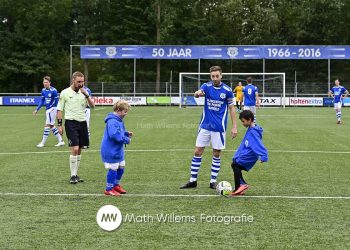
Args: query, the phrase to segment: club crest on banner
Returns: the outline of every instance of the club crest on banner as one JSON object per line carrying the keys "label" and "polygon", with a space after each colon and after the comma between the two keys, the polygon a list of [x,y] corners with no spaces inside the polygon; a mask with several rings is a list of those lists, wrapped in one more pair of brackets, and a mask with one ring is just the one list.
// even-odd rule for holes
{"label": "club crest on banner", "polygon": [[227,55],[231,58],[236,58],[238,54],[238,48],[236,47],[228,47],[227,50]]}
{"label": "club crest on banner", "polygon": [[107,47],[106,50],[106,55],[111,57],[116,55],[117,53],[116,47]]}

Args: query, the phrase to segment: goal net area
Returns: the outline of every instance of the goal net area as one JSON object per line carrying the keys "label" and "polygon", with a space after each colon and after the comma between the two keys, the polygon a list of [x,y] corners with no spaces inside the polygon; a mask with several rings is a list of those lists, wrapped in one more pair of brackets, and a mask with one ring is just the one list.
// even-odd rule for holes
{"label": "goal net area", "polygon": [[[253,85],[257,86],[259,91],[259,95],[261,102],[261,106],[276,106],[285,107],[285,73],[222,73],[223,76],[221,81],[230,87],[231,87],[233,91],[240,81],[243,86],[247,85],[246,79],[251,76]],[[193,93],[199,89],[202,84],[211,81],[210,77],[210,73],[203,73],[181,72],[179,75],[179,104],[180,108],[184,106],[191,106],[204,105],[204,98],[194,98]]]}

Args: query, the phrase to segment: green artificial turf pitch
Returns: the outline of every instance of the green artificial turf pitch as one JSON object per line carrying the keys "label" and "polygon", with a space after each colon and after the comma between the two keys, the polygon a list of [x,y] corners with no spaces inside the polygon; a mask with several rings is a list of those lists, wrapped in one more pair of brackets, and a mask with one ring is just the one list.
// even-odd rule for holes
{"label": "green artificial turf pitch", "polygon": [[[126,146],[126,166],[122,185],[131,195],[119,198],[103,196],[106,172],[100,158],[99,149],[104,127],[104,118],[112,107],[98,107],[92,111],[91,124],[91,148],[83,151],[79,174],[86,182],[75,185],[69,184],[69,150],[67,146],[59,148],[53,146],[58,142],[51,132],[45,148],[36,148],[42,137],[44,118],[44,109],[36,116],[32,116],[33,107],[0,107],[0,247],[6,249],[100,249],[104,248],[121,249],[188,249],[198,247],[205,249],[223,248],[264,249],[350,249],[350,169],[348,161],[350,154],[350,110],[343,107],[343,125],[336,125],[335,111],[331,108],[262,108],[257,111],[258,124],[264,128],[264,143],[269,151],[269,163],[257,164],[250,173],[244,173],[245,179],[251,186],[244,197],[228,198],[216,196],[214,191],[208,188],[210,178],[211,148],[207,148],[204,154],[197,189],[179,190],[180,186],[188,181],[201,108],[153,107],[133,107],[125,120],[126,128],[135,133],[131,145]],[[139,221],[124,221],[119,228],[111,232],[103,231],[96,222],[96,212],[106,204],[117,206],[124,216],[135,216]],[[227,133],[226,150],[222,152],[221,169],[217,180],[233,181],[233,175],[230,166],[231,159],[246,130],[237,118],[239,136],[232,141]],[[158,222],[157,217],[162,215],[175,216],[192,220]],[[223,222],[223,218],[236,218],[228,223]],[[155,220],[142,221],[146,216]],[[250,222],[244,220],[249,215]]]}

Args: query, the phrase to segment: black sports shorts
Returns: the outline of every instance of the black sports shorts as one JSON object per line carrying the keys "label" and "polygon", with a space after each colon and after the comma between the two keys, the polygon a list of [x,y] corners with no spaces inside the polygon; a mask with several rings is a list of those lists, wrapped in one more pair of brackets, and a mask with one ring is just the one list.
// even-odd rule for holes
{"label": "black sports shorts", "polygon": [[86,146],[87,148],[89,145],[89,139],[87,125],[86,121],[81,122],[73,120],[65,120],[65,128],[68,141],[70,147],[74,146],[78,146],[81,148]]}

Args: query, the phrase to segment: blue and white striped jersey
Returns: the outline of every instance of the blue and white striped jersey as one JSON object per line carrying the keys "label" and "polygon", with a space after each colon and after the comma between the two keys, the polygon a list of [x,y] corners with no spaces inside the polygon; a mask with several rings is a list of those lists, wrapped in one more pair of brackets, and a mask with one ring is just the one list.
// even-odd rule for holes
{"label": "blue and white striped jersey", "polygon": [[341,102],[342,98],[341,100],[342,95],[346,93],[348,91],[344,88],[346,87],[340,86],[334,86],[333,88],[332,86],[331,92],[333,93],[334,97],[334,98],[333,102],[336,103]]}
{"label": "blue and white striped jersey", "polygon": [[233,101],[234,95],[231,88],[225,84],[221,82],[221,85],[217,87],[214,86],[212,82],[208,82],[203,84],[200,89],[205,93],[205,100],[203,112],[202,117],[200,124],[200,128],[202,128],[210,131],[221,132],[225,132],[227,127],[228,107],[229,105],[233,105]]}
{"label": "blue and white striped jersey", "polygon": [[45,105],[47,110],[53,107],[57,107],[58,101],[59,99],[57,90],[53,87],[51,86],[49,89],[45,88],[42,89],[41,94],[41,99],[39,104],[36,110],[39,111],[41,107]]}

